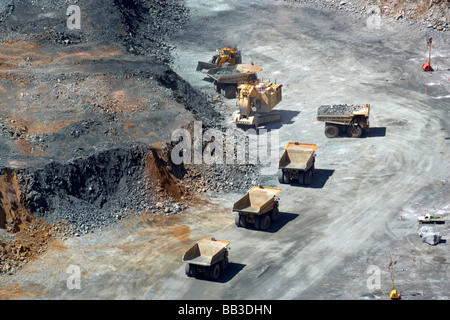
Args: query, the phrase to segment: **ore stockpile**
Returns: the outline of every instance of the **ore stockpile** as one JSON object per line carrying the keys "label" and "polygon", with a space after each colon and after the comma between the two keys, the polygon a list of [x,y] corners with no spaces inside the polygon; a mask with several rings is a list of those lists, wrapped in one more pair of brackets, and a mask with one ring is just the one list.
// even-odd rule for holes
{"label": "ore stockpile", "polygon": [[359,112],[367,108],[365,106],[351,105],[331,105],[329,106],[322,106],[318,108],[318,115],[347,115]]}

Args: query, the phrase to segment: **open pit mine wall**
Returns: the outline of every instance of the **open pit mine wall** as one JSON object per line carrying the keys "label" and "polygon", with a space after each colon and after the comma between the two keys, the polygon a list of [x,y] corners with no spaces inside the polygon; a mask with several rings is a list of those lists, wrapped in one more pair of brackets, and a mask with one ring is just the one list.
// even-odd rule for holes
{"label": "open pit mine wall", "polygon": [[[22,220],[30,213],[45,219],[49,222],[64,221],[70,223],[81,232],[88,231],[107,225],[112,221],[119,220],[130,211],[144,210],[152,200],[153,192],[146,166],[149,154],[155,155],[150,146],[129,144],[108,149],[57,161],[52,161],[45,158],[36,165],[10,167],[7,163],[0,167],[0,228],[13,232],[17,231]],[[161,0],[119,0],[89,1],[77,4],[82,8],[82,30],[68,30],[66,26],[66,10],[69,4],[59,1],[44,0],[37,2],[29,0],[0,0],[0,41],[30,41],[58,46],[98,43],[102,44],[114,43],[123,45],[129,54],[148,57],[149,63],[164,64],[163,68],[156,68],[153,76],[161,86],[171,90],[175,101],[181,104],[207,127],[213,126],[223,118],[214,108],[212,99],[192,87],[175,73],[168,65],[172,46],[167,42],[167,38],[183,26],[189,20],[189,12],[183,5],[183,1]],[[37,17],[35,12],[41,12],[44,7],[48,15]],[[4,160],[9,155],[3,155]]]}

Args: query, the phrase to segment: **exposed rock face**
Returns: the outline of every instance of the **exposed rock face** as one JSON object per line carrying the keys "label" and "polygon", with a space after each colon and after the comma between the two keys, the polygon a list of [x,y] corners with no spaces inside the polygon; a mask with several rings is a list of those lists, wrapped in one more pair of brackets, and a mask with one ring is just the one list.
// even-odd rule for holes
{"label": "exposed rock face", "polygon": [[[398,20],[412,20],[424,23],[424,27],[442,31],[450,31],[450,0],[354,0],[350,1],[332,0],[324,0],[319,2],[322,6],[327,7],[332,10],[346,11],[351,12],[369,15],[374,14],[378,14],[383,17]],[[284,0],[290,2],[308,3],[312,0]]]}

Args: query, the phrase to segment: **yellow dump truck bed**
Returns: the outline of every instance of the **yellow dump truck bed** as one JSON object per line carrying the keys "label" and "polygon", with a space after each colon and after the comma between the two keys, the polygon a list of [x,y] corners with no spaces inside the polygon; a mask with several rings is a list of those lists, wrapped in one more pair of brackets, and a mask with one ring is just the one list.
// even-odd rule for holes
{"label": "yellow dump truck bed", "polygon": [[233,211],[244,213],[257,214],[263,214],[269,211],[273,208],[275,199],[277,195],[281,193],[281,189],[259,186],[254,186],[249,190],[245,196],[235,203],[233,207]]}
{"label": "yellow dump truck bed", "polygon": [[199,265],[204,266],[210,266],[219,261],[223,257],[222,252],[227,248],[230,243],[229,241],[219,240],[206,238],[202,238],[191,248],[187,251],[183,257],[182,261],[191,264]]}
{"label": "yellow dump truck bed", "polygon": [[238,64],[234,66],[210,69],[207,73],[207,76],[220,83],[238,83],[242,82],[246,80],[250,74],[262,71],[261,67],[251,62],[250,63]]}
{"label": "yellow dump truck bed", "polygon": [[317,145],[313,144],[300,143],[294,142],[289,142],[286,146],[283,154],[279,162],[279,169],[296,170],[305,170],[309,169],[314,161],[314,154],[317,148]]}

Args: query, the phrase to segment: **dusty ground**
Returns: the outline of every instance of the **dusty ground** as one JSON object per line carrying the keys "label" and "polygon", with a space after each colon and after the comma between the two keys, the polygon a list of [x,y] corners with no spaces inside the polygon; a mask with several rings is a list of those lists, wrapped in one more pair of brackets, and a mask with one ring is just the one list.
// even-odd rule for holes
{"label": "dusty ground", "polygon": [[[185,279],[181,268],[170,278],[159,281],[165,290],[148,290],[146,298],[206,298],[329,299],[356,299],[373,298],[386,299],[392,287],[388,267],[390,259],[398,262],[394,267],[397,286],[406,299],[448,299],[448,252],[447,248],[448,226],[439,226],[445,242],[434,247],[423,244],[417,234],[418,226],[415,219],[425,211],[448,214],[449,128],[447,119],[449,96],[449,37],[435,33],[434,60],[439,72],[424,74],[419,66],[426,60],[426,35],[429,31],[419,26],[382,21],[380,30],[367,29],[366,17],[343,11],[334,14],[308,6],[271,5],[265,2],[248,6],[227,2],[219,3],[209,11],[201,10],[201,3],[192,1],[193,13],[199,16],[178,40],[179,59],[174,67],[183,77],[205,91],[212,92],[210,84],[199,81],[201,77],[188,71],[195,67],[195,60],[207,60],[208,54],[198,54],[227,43],[239,44],[246,61],[252,61],[264,67],[261,77],[275,79],[284,85],[284,100],[278,108],[285,116],[284,123],[271,125],[267,128],[280,131],[280,147],[292,140],[319,144],[316,166],[319,170],[319,179],[312,188],[282,186],[281,209],[286,219],[273,232],[267,233],[237,229],[233,226],[222,231],[217,237],[231,240],[233,260],[243,268],[217,291],[218,285]],[[319,104],[346,103],[368,103],[372,104],[371,133],[361,140],[344,139],[328,140],[323,133],[323,125],[315,120],[315,113]],[[370,275],[366,273],[371,264],[380,267],[382,285],[379,291],[369,291],[366,282]],[[199,25],[210,25],[204,35],[189,36],[189,30],[202,29]],[[265,185],[280,186],[273,174],[264,180]],[[240,30],[244,23],[250,31],[243,42]],[[219,30],[227,25],[227,38],[223,41]],[[232,202],[237,198],[232,196],[223,199]],[[230,113],[234,110],[230,102]]]}
{"label": "dusty ground", "polygon": [[[222,1],[190,0],[186,2],[192,19],[171,40],[176,47],[171,68],[193,86],[208,94],[214,94],[211,83],[202,80],[202,75],[194,72],[198,60],[207,61],[216,47],[231,44],[240,46],[245,61],[253,61],[264,68],[261,77],[275,79],[284,85],[284,100],[277,108],[283,115],[284,121],[266,127],[279,133],[279,150],[290,140],[318,144],[316,180],[310,188],[279,184],[274,173],[260,177],[263,184],[284,189],[280,197],[281,220],[267,232],[236,228],[231,208],[242,192],[206,192],[189,200],[190,208],[176,215],[164,212],[150,214],[145,210],[120,221],[119,225],[81,236],[51,242],[48,249],[14,273],[2,275],[1,299],[33,298],[44,299],[356,299],[387,299],[392,287],[388,264],[393,261],[396,287],[406,299],[449,299],[449,223],[434,227],[441,232],[443,241],[434,247],[422,242],[418,235],[417,216],[427,212],[448,216],[450,159],[449,148],[450,129],[448,117],[450,93],[450,43],[447,33],[434,31],[421,25],[383,20],[380,29],[367,29],[367,16],[349,11],[330,11],[325,7],[308,4],[288,4],[278,1]],[[362,139],[341,138],[330,140],[323,135],[323,124],[314,119],[318,105],[333,103],[368,103],[372,105],[371,132]],[[187,278],[181,260],[182,254],[198,239],[207,236],[231,241],[230,267],[218,283]],[[128,94],[117,88],[121,85],[111,80],[107,84],[113,88],[95,98],[117,112],[121,110],[120,98]],[[433,67],[438,70],[430,75],[420,70],[427,57],[426,37],[433,35]],[[81,268],[81,289],[68,289],[67,281],[71,275],[66,271],[71,264]],[[373,290],[366,285],[372,265],[381,269],[381,289]],[[234,100],[221,104],[224,128],[232,128],[231,117],[236,105]],[[40,124],[24,123],[22,134],[42,131]],[[93,94],[88,77],[79,81],[87,97]],[[54,123],[55,128],[66,127],[70,119]],[[20,90],[16,90],[18,97],[9,97],[10,101],[20,101]],[[277,163],[271,163],[265,173],[274,171]],[[126,130],[134,127],[123,120]],[[134,84],[126,84],[127,90],[133,90]],[[20,143],[22,150],[32,150]]]}

